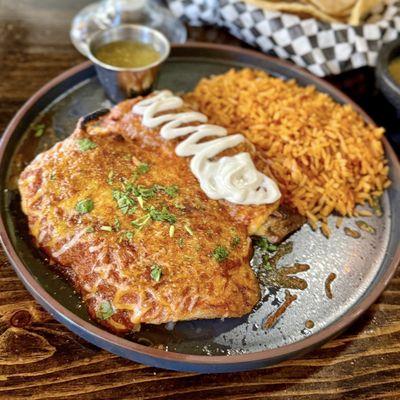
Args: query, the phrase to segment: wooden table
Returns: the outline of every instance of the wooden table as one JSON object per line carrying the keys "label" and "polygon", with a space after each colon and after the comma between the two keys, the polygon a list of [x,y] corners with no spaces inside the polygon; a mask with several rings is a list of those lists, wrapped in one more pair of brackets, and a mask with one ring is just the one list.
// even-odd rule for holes
{"label": "wooden table", "polygon": [[[17,278],[4,254],[0,252],[0,399],[165,399],[184,400],[217,399],[345,399],[349,398],[368,399],[400,399],[400,272],[396,275],[377,303],[344,334],[303,358],[289,361],[273,367],[250,372],[215,375],[200,375],[162,370],[134,363],[98,349],[75,336],[40,308]],[[50,79],[66,69],[83,61],[83,57],[70,44],[68,34],[71,17],[87,2],[80,0],[57,1],[43,0],[0,0],[0,131],[2,131],[13,115],[28,97]],[[330,79],[361,103],[380,123],[395,126],[393,111],[374,90],[371,69],[354,74],[347,74]],[[238,41],[221,30],[199,28],[190,30],[191,39],[235,44],[240,45]]]}

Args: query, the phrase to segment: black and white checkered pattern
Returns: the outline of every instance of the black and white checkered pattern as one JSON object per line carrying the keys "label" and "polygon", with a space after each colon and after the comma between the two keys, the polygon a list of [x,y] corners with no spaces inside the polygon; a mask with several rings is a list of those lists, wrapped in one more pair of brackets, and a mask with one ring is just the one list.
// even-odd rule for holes
{"label": "black and white checkered pattern", "polygon": [[352,26],[341,23],[326,23],[312,18],[302,19],[295,15],[263,10],[239,0],[167,0],[172,12],[192,25],[212,24],[227,27],[232,34],[265,52],[273,53],[282,58],[289,59],[298,65],[307,69],[319,76],[334,74],[368,65],[375,66],[378,52],[383,43],[396,39],[400,34],[400,1],[389,0],[385,6],[374,10],[363,25],[357,26]]}

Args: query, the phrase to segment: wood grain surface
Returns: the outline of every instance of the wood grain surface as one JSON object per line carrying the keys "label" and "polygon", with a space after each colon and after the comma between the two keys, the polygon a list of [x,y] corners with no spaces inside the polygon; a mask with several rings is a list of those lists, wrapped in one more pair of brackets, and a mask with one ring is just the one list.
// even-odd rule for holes
{"label": "wood grain surface", "polygon": [[[250,372],[202,375],[167,371],[141,365],[118,357],[94,347],[70,332],[58,323],[35,302],[14,273],[4,254],[0,249],[0,399],[105,399],[167,399],[182,400],[225,399],[387,399],[400,399],[400,275],[399,271],[375,305],[344,334],[317,350],[299,359],[288,361],[276,366]],[[0,0],[0,132],[4,129],[13,115],[28,97],[50,79],[66,69],[83,61],[83,57],[78,54],[69,42],[68,32],[71,17],[87,2],[80,0],[59,1],[41,0]],[[379,119],[388,113],[388,104],[372,105],[370,96],[374,95],[371,70],[357,74],[336,77],[331,80],[353,97],[360,100]],[[240,44],[226,32],[211,28],[190,29],[190,37],[194,40]]]}

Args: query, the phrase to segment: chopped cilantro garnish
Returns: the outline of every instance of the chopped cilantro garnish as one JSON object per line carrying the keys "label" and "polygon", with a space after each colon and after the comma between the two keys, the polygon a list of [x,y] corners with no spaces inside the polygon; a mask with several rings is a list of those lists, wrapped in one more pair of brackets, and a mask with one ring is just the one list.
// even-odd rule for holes
{"label": "chopped cilantro garnish", "polygon": [[39,124],[34,126],[33,127],[34,133],[34,137],[41,137],[44,133],[45,129],[45,125],[43,124]]}
{"label": "chopped cilantro garnish", "polygon": [[125,232],[124,236],[125,236],[127,240],[132,240],[134,236],[134,234],[132,232],[128,231],[126,232]]}
{"label": "chopped cilantro garnish", "polygon": [[147,187],[140,185],[136,186],[132,186],[132,190],[135,196],[137,197],[141,197],[146,200],[147,199],[154,197],[156,193],[156,191],[155,187]]}
{"label": "chopped cilantro garnish", "polygon": [[156,209],[155,207],[151,206],[149,209],[149,214],[152,220],[156,221],[167,222],[171,224],[174,224],[177,220],[175,216],[171,213],[170,213],[166,207],[163,207],[161,211]]}
{"label": "chopped cilantro garnish", "polygon": [[132,178],[135,180],[139,178],[142,175],[146,173],[150,170],[150,166],[149,165],[145,163],[142,163],[138,165],[135,170],[132,174]]}
{"label": "chopped cilantro garnish", "polygon": [[190,236],[194,236],[192,235],[194,234],[192,229],[189,224],[185,224],[184,227],[184,228],[188,233]]}
{"label": "chopped cilantro garnish", "polygon": [[96,312],[97,317],[102,320],[105,320],[111,317],[115,312],[115,311],[111,302],[107,300],[106,301],[102,301],[99,306],[99,307]]}
{"label": "chopped cilantro garnish", "polygon": [[162,274],[162,268],[158,264],[154,264],[151,268],[151,272],[150,273],[151,277],[154,281],[159,282],[161,278]]}
{"label": "chopped cilantro garnish", "polygon": [[129,181],[125,178],[121,178],[123,189],[124,191],[128,193],[132,193],[134,187],[133,183]]}
{"label": "chopped cilantro garnish", "polygon": [[112,227],[110,226],[101,226],[100,229],[101,230],[103,231],[112,232]]}
{"label": "chopped cilantro garnish", "polygon": [[278,248],[279,247],[273,244],[269,244],[268,249],[270,252],[273,252],[277,250]]}
{"label": "chopped cilantro garnish", "polygon": [[122,242],[124,240],[131,241],[133,239],[134,235],[134,233],[130,231],[123,231],[125,232],[121,232],[119,237],[118,242]]}
{"label": "chopped cilantro garnish", "polygon": [[172,198],[175,198],[179,192],[179,188],[175,185],[170,185],[172,186],[165,187],[164,190],[166,194]]}
{"label": "chopped cilantro garnish", "polygon": [[91,226],[89,226],[86,230],[87,233],[93,233],[94,232],[94,228]]}
{"label": "chopped cilantro garnish", "polygon": [[94,204],[92,200],[90,199],[83,199],[85,200],[81,200],[76,203],[75,210],[80,214],[84,214],[89,213],[93,210],[94,206]]}
{"label": "chopped cilantro garnish", "polygon": [[124,191],[114,189],[112,193],[113,194],[113,198],[117,203],[118,207],[123,214],[132,214],[135,212],[136,208],[134,199],[133,199],[129,196],[129,192],[122,192]]}
{"label": "chopped cilantro garnish", "polygon": [[53,170],[50,174],[49,178],[51,181],[55,180],[56,176],[56,174]]}
{"label": "chopped cilantro garnish", "polygon": [[277,246],[270,243],[266,237],[256,237],[254,241],[254,245],[259,248],[259,249],[264,251],[273,252],[277,250],[278,248]]}
{"label": "chopped cilantro garnish", "polygon": [[147,207],[148,213],[137,219],[131,222],[132,225],[140,229],[148,223],[150,219],[155,220],[153,221],[167,222],[171,224],[172,225],[176,222],[176,218],[173,214],[169,213],[168,209],[165,206],[161,211],[156,209],[154,206],[150,206],[148,209]]}
{"label": "chopped cilantro garnish", "polygon": [[156,189],[153,187],[146,187],[142,185],[138,185],[136,186],[131,182],[127,181],[129,180],[124,179],[123,184],[123,190],[127,195],[132,194],[136,197],[141,197],[144,199],[146,199],[154,197],[156,193]]}
{"label": "chopped cilantro garnish", "polygon": [[230,244],[232,248],[236,248],[240,243],[241,241],[240,237],[236,236],[235,235],[232,239]]}
{"label": "chopped cilantro garnish", "polygon": [[226,247],[224,246],[218,245],[214,250],[212,254],[214,258],[217,262],[222,262],[226,260],[228,258],[229,254],[229,253]]}
{"label": "chopped cilantro garnish", "polygon": [[83,152],[93,149],[97,147],[97,144],[93,142],[89,139],[85,138],[81,139],[78,139],[77,141],[79,150]]}
{"label": "chopped cilantro garnish", "polygon": [[263,265],[262,263],[263,268],[267,270],[271,270],[272,269],[272,265],[268,259],[264,259],[263,257]]}
{"label": "chopped cilantro garnish", "polygon": [[126,232],[121,232],[119,237],[118,242],[122,242],[124,240],[131,241],[133,239],[134,235],[134,233],[130,231],[124,231]]}
{"label": "chopped cilantro garnish", "polygon": [[172,198],[175,198],[179,192],[179,190],[178,186],[174,185],[169,186],[165,186],[157,184],[153,186],[154,187],[156,191],[163,192]]}
{"label": "chopped cilantro garnish", "polygon": [[140,164],[137,168],[137,171],[141,174],[147,173],[149,171],[150,167],[148,164],[144,163]]}

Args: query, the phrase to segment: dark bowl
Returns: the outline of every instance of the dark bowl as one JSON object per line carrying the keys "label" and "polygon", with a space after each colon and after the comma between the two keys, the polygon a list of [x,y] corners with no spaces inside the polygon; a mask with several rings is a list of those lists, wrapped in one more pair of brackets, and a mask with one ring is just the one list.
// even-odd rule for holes
{"label": "dark bowl", "polygon": [[389,43],[383,46],[380,51],[378,57],[377,64],[375,72],[377,85],[383,94],[387,99],[396,109],[399,115],[400,113],[400,84],[396,82],[390,73],[388,68],[389,64],[392,60],[400,55],[400,39]]}

